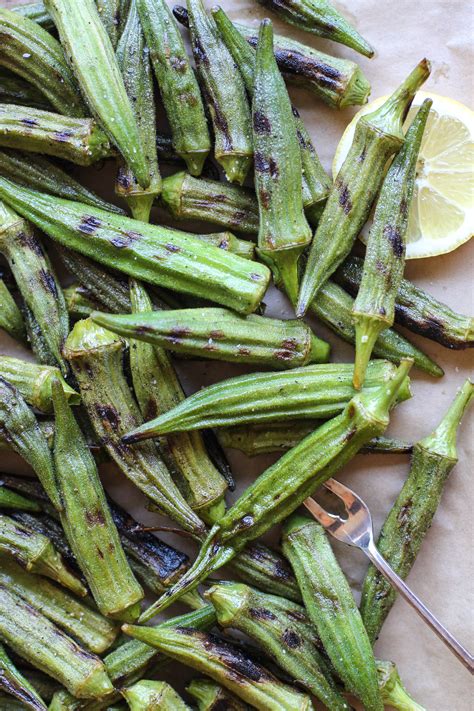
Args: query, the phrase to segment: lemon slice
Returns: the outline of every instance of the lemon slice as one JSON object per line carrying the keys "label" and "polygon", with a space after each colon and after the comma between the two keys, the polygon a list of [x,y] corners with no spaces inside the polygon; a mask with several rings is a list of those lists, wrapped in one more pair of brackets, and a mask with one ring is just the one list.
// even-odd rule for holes
{"label": "lemon slice", "polygon": [[[450,252],[471,238],[474,230],[474,112],[459,102],[433,93],[419,91],[406,119],[405,130],[425,98],[431,98],[433,103],[427,123],[418,161],[416,182],[407,231],[407,259],[430,257]],[[361,116],[378,108],[388,97],[382,97],[361,108],[346,129],[337,148],[332,167],[334,178],[339,171],[352,143],[356,123]],[[366,241],[370,224],[370,219],[361,235],[361,240]]]}

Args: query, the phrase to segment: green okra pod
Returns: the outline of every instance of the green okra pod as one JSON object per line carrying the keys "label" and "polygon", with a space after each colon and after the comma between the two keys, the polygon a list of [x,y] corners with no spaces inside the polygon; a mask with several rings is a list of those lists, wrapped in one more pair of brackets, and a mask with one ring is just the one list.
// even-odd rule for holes
{"label": "green okra pod", "polygon": [[104,26],[114,49],[116,49],[120,37],[121,23],[123,23],[125,18],[121,18],[121,0],[95,0],[96,7],[102,23]]}
{"label": "green okra pod", "polygon": [[27,340],[28,344],[36,358],[40,363],[56,367],[58,364],[57,360],[49,347],[38,321],[29,307],[23,302],[21,306],[24,318],[27,335]]}
{"label": "green okra pod", "polygon": [[145,189],[149,187],[150,181],[144,152],[136,120],[120,71],[111,42],[101,21],[93,0],[46,0],[45,5],[52,16],[59,33],[61,41],[90,110],[99,120],[135,175],[140,185]]}
{"label": "green okra pod", "polygon": [[204,678],[200,679],[193,679],[186,689],[187,693],[196,700],[198,711],[218,711],[223,708],[227,711],[248,711],[248,706],[237,697],[232,694],[223,687],[210,679]]}
{"label": "green okra pod", "polygon": [[59,381],[65,396],[71,405],[78,405],[80,401],[80,395],[64,381],[58,368],[39,364],[8,356],[0,355],[0,376],[16,387],[28,404],[43,413],[52,413],[52,384],[55,379]]}
{"label": "green okra pod", "polygon": [[19,655],[43,672],[57,680],[78,698],[100,698],[111,692],[113,688],[102,661],[98,657],[82,648],[48,619],[0,583],[0,639]]}
{"label": "green okra pod", "polygon": [[[142,188],[132,170],[125,166],[120,166],[116,184],[116,193],[125,199],[131,210],[133,217],[144,222],[149,222],[151,209],[155,198],[161,191],[161,176],[159,171],[156,140],[156,111],[152,71],[150,59],[150,52],[146,44],[138,12],[137,0],[131,0],[126,22],[118,44],[116,54],[118,63],[121,70],[126,90],[132,104],[145,157],[149,181],[147,189]],[[114,0],[113,4],[117,4],[118,0]]]}
{"label": "green okra pod", "polygon": [[244,584],[232,583],[224,583],[211,586],[206,595],[215,608],[218,623],[221,627],[237,629],[255,641],[273,661],[301,686],[320,700],[327,707],[333,711],[349,711],[350,706],[337,690],[329,669],[329,665],[322,655],[322,645],[303,607],[280,597],[261,593]]}
{"label": "green okra pod", "polygon": [[[224,495],[227,488],[226,482],[209,458],[201,434],[197,432],[192,434],[184,433],[160,439],[160,449],[176,479],[183,496],[194,511],[207,523],[214,523],[225,511]],[[166,412],[186,398],[167,352],[161,348],[142,341],[132,340],[130,344],[130,365],[135,394],[143,417],[147,420]],[[139,282],[132,281],[130,291],[133,313],[140,316],[152,311],[152,303],[145,289]]]}
{"label": "green okra pod", "polygon": [[36,87],[46,98],[57,113],[72,117],[84,117],[89,114],[82,98],[72,70],[68,66],[63,50],[59,42],[36,22],[9,10],[0,9],[0,65],[12,71]]}
{"label": "green okra pod", "polygon": [[376,660],[376,665],[380,691],[384,705],[388,706],[399,711],[426,711],[423,707],[416,702],[408,693],[401,680],[396,666],[393,662]]}
{"label": "green okra pod", "polygon": [[[474,347],[474,318],[457,313],[448,306],[441,302],[407,279],[402,278],[395,299],[395,322],[407,328],[413,332],[435,341],[447,348],[454,349],[462,349]],[[358,257],[350,256],[335,273],[335,280],[355,297],[361,282],[363,270],[363,261]]]}
{"label": "green okra pod", "polygon": [[366,368],[372,352],[374,344],[380,333],[394,324],[395,300],[404,271],[406,244],[405,238],[415,182],[418,156],[432,102],[428,98],[423,103],[406,134],[404,144],[390,166],[382,184],[368,241],[360,287],[353,306],[353,316],[356,334],[356,350],[354,368],[354,384],[358,389],[364,381]]}
{"label": "green okra pod", "polygon": [[[377,544],[377,548],[390,565],[401,578],[405,579],[412,568],[425,536],[431,525],[442,495],[446,481],[457,460],[456,442],[457,430],[463,415],[474,396],[474,384],[468,380],[459,391],[447,412],[434,432],[414,445],[410,472],[394,505],[390,511],[382,527]],[[374,567],[370,566],[363,584],[360,609],[362,617],[370,639],[374,643],[387,616],[396,598],[396,593]]]}
{"label": "green okra pod", "polygon": [[4,585],[8,590],[18,596],[73,637],[81,644],[91,651],[100,654],[111,646],[118,634],[118,627],[90,607],[90,599],[83,602],[67,593],[44,578],[26,572],[17,564],[2,558],[0,572],[0,584]]}
{"label": "green okra pod", "polygon": [[242,495],[210,531],[193,565],[178,582],[155,603],[142,614],[140,622],[148,621],[159,611],[180,597],[182,593],[194,588],[211,573],[230,561],[248,543],[264,533],[272,526],[283,520],[323,483],[343,466],[373,437],[382,434],[388,425],[390,409],[394,403],[411,366],[411,362],[405,360],[398,368],[391,381],[369,390],[363,391],[352,398],[342,413],[320,427],[266,470]]}
{"label": "green okra pod", "polygon": [[275,282],[282,285],[292,303],[296,303],[298,292],[298,265],[299,257],[311,241],[312,233],[304,214],[301,181],[302,165],[292,108],[286,88],[275,61],[273,51],[273,31],[270,19],[261,22],[256,55],[252,110],[255,176],[255,185],[259,206],[259,217],[258,250],[262,259],[271,266]]}
{"label": "green okra pod", "polygon": [[112,333],[101,328],[88,319],[76,323],[66,342],[65,355],[69,361],[80,388],[83,401],[96,434],[111,458],[131,481],[164,512],[186,530],[199,534],[204,531],[204,524],[187,504],[172,480],[170,474],[153,443],[144,443],[137,447],[131,447],[122,443],[121,438],[127,431],[140,425],[141,419],[137,404],[133,398],[123,371],[122,363],[124,343]]}
{"label": "green okra pod", "polygon": [[211,143],[204,108],[198,83],[190,64],[182,37],[170,9],[164,0],[137,0],[138,9],[162,99],[171,128],[174,149],[185,161],[191,175],[200,175],[205,161],[211,148]]}
{"label": "green okra pod", "polygon": [[162,626],[153,628],[123,625],[125,633],[141,641],[154,646],[162,652],[196,670],[207,675],[227,688],[237,696],[258,709],[269,711],[308,711],[313,708],[310,698],[301,692],[279,681],[266,669],[249,658],[237,647],[220,637],[181,626],[166,627]]}
{"label": "green okra pod", "polygon": [[94,300],[89,292],[81,286],[76,284],[74,284],[63,290],[70,319],[71,318],[76,320],[88,318],[92,312],[101,306],[98,302]]}
{"label": "green okra pod", "polygon": [[315,627],[327,654],[337,673],[344,683],[347,690],[357,696],[362,702],[365,709],[380,711],[384,708],[378,683],[375,661],[370,642],[347,580],[339,566],[321,525],[312,519],[294,514],[284,525],[282,541],[284,553],[290,561],[299,584],[308,616]]}
{"label": "green okra pod", "polygon": [[[317,296],[311,303],[309,308],[313,314],[345,341],[355,344],[355,329],[352,319],[352,309],[354,301],[351,296],[338,285],[329,280],[321,288]],[[416,367],[428,373],[434,377],[441,377],[444,373],[443,369],[427,355],[395,330],[388,329],[380,334],[374,345],[373,353],[380,358],[388,359],[395,363],[399,363],[403,358],[412,358]]]}
{"label": "green okra pod", "polygon": [[[340,413],[356,392],[352,384],[352,364],[331,363],[307,366],[282,373],[252,373],[228,379],[201,389],[178,404],[172,409],[155,418],[153,432],[154,436],[210,427],[223,427],[253,423],[266,423],[284,421],[284,427],[293,419],[328,419]],[[366,389],[379,386],[382,382],[392,380],[396,367],[388,361],[376,360],[369,363]],[[399,391],[399,401],[410,398],[409,378]]]}
{"label": "green okra pod", "polygon": [[38,237],[29,223],[0,201],[0,251],[8,262],[24,300],[33,314],[48,347],[63,374],[67,374],[67,367],[62,356],[62,347],[69,330],[69,322],[67,310],[61,287],[48,258]]}
{"label": "green okra pod", "polygon": [[15,6],[12,10],[17,14],[34,21],[46,29],[50,30],[54,28],[54,24],[50,14],[47,11],[42,0],[39,1]]}
{"label": "green okra pod", "polygon": [[4,281],[0,277],[0,328],[4,330],[11,336],[23,343],[26,339],[25,327],[21,312],[6,285]]}
{"label": "green okra pod", "polygon": [[204,249],[201,241],[192,235],[160,226],[149,225],[85,205],[29,190],[0,177],[0,198],[4,198],[16,209],[56,241],[93,259],[149,283],[213,300],[243,313],[250,313],[259,306],[268,285],[270,273],[267,267],[209,245]]}
{"label": "green okra pod", "polygon": [[331,275],[348,255],[357,236],[366,220],[384,177],[384,168],[388,159],[398,152],[404,141],[402,126],[415,94],[430,74],[430,63],[424,58],[392,95],[376,110],[363,116],[357,125],[352,144],[347,156],[335,180],[313,240],[301,286],[297,309],[297,316],[304,315],[316,294]]}
{"label": "green okra pod", "polygon": [[0,70],[0,102],[3,104],[14,104],[20,106],[26,106],[47,111],[52,109],[51,105],[39,90],[20,77],[2,68]]}
{"label": "green okra pod", "polygon": [[[18,700],[23,706],[23,708],[32,709],[35,711],[46,711],[47,707],[31,683],[20,672],[15,666],[8,656],[2,644],[0,644],[0,689],[8,694],[10,699],[12,697]],[[9,703],[7,700],[3,708],[5,709],[9,708]]]}
{"label": "green okra pod", "polygon": [[[40,512],[40,507],[36,502],[21,495],[2,486],[0,489],[0,509],[14,510],[18,511]],[[0,443],[0,450],[2,447]]]}
{"label": "green okra pod", "polygon": [[192,48],[199,78],[212,123],[214,136],[214,154],[217,162],[222,166],[228,181],[242,185],[251,165],[253,152],[250,108],[247,99],[244,82],[225,44],[223,43],[212,16],[208,15],[201,0],[187,0],[187,8]]}
{"label": "green okra pod", "polygon": [[286,598],[296,602],[301,601],[301,596],[297,582],[287,561],[283,556],[273,549],[257,542],[249,545],[230,562],[230,569],[243,580],[251,584],[264,592]]}
{"label": "green okra pod", "polygon": [[94,459],[70,408],[60,384],[56,379],[52,388],[55,418],[54,459],[58,490],[62,501],[61,522],[68,541],[88,584],[98,608],[102,614],[129,621],[135,619],[139,613],[143,591],[134,576],[127,560],[109,509]]}
{"label": "green okra pod", "polygon": [[152,681],[144,679],[122,690],[122,694],[126,700],[131,711],[153,711],[160,708],[164,711],[190,711],[190,708],[170,685],[162,681]]}

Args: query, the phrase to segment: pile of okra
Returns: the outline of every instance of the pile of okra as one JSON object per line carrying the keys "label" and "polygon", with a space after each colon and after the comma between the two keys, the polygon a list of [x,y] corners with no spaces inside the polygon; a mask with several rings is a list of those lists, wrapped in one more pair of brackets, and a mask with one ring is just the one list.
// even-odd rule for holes
{"label": "pile of okra", "polygon": [[[322,526],[301,513],[301,503],[361,451],[407,453],[406,480],[380,532],[378,548],[402,579],[410,572],[456,461],[456,432],[474,391],[469,380],[456,394],[436,429],[415,444],[386,436],[392,409],[410,398],[410,367],[441,378],[443,369],[393,326],[398,325],[455,350],[474,346],[473,318],[456,313],[404,277],[405,238],[420,146],[432,101],[424,101],[407,129],[404,122],[416,93],[431,73],[424,58],[378,108],[358,121],[351,148],[334,182],[325,173],[306,127],[289,98],[286,83],[301,86],[334,109],[365,104],[371,88],[359,66],[273,32],[270,18],[253,27],[234,22],[221,7],[207,7],[199,0],[171,8],[162,0],[47,0],[0,11],[0,327],[30,352],[22,358],[0,355],[0,457],[13,450],[32,470],[28,478],[0,470],[0,709],[242,710],[294,711],[321,708],[350,711],[354,699],[369,711],[422,709],[406,692],[393,662],[375,659],[373,648],[396,595],[375,569],[369,566],[358,607]],[[327,0],[258,0],[273,16],[370,57],[374,49]],[[175,365],[184,358],[243,364],[245,374],[219,381],[186,398]],[[133,519],[104,489],[98,469],[110,464],[118,482],[123,474],[142,494],[143,507],[157,514],[155,528]],[[252,455],[277,451],[281,455],[231,504],[226,500],[235,483],[225,452],[228,448]],[[94,176],[106,161],[116,171],[114,204],[87,188],[75,166],[89,167]],[[355,347],[354,363],[330,363],[330,346],[315,333],[320,322]],[[283,320],[265,315],[265,295],[270,283],[287,296],[295,318]],[[191,668],[189,686],[177,690],[166,681],[176,662]],[[188,555],[155,535],[158,526],[186,537]],[[354,243],[373,208],[374,214],[364,258]],[[279,544],[269,548],[259,537],[278,525]],[[159,112],[168,119],[166,132],[156,130]]]}

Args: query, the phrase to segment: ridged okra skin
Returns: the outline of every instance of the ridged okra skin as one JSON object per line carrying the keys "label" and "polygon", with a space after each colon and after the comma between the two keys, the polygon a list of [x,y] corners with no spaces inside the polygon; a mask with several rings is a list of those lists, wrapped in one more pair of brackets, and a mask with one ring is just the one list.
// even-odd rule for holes
{"label": "ridged okra skin", "polygon": [[275,663],[309,692],[316,696],[328,708],[334,711],[350,711],[350,706],[336,689],[328,664],[321,654],[322,645],[302,606],[279,597],[263,594],[246,585],[234,583],[223,583],[212,586],[205,595],[215,607],[218,623],[221,627],[237,629],[253,639]]}
{"label": "ridged okra skin", "polygon": [[[226,482],[210,460],[200,432],[190,434],[184,433],[160,439],[160,449],[171,471],[175,474],[175,478],[184,497],[193,510],[206,522],[211,524],[218,520],[225,510],[224,494],[227,488]],[[163,349],[145,342],[132,340],[130,344],[130,364],[135,394],[144,420],[149,420],[164,412],[185,400],[185,396],[167,352]],[[130,290],[133,313],[138,314],[152,312],[152,303],[145,289],[140,283],[132,281]]]}
{"label": "ridged okra skin", "polygon": [[75,320],[85,319],[96,309],[104,306],[95,301],[91,294],[83,287],[77,284],[74,284],[66,288],[63,291],[70,319]]}
{"label": "ridged okra skin", "polygon": [[27,603],[0,584],[0,639],[27,661],[37,668],[60,682],[71,693],[79,698],[100,698],[111,692],[113,688],[102,661],[98,657],[82,648],[71,638]]}
{"label": "ridged okra skin", "polygon": [[56,241],[101,263],[152,284],[209,299],[243,313],[251,313],[258,307],[268,286],[270,273],[266,266],[240,257],[208,244],[204,250],[201,241],[191,234],[159,226],[150,225],[86,205],[40,193],[15,184],[4,178],[0,178],[0,198],[5,199],[26,218],[30,220]]}
{"label": "ridged okra skin", "polygon": [[84,117],[88,115],[88,111],[80,94],[79,88],[72,71],[68,65],[62,48],[59,42],[36,22],[9,10],[0,9],[0,65],[10,70],[30,83],[39,90],[59,114],[74,117]]}
{"label": "ridged okra skin", "polygon": [[264,592],[282,597],[297,602],[301,600],[301,595],[296,581],[287,560],[275,550],[257,542],[249,545],[231,561],[230,566],[233,573]]}
{"label": "ridged okra skin", "polygon": [[[0,689],[9,695],[9,699],[13,701],[12,697],[16,699],[24,708],[33,709],[33,711],[46,711],[47,707],[32,685],[15,666],[8,656],[2,644],[0,644]],[[8,708],[9,701],[7,700],[4,709]]]}
{"label": "ridged okra skin", "polygon": [[122,694],[126,700],[131,711],[154,711],[157,709],[162,709],[162,711],[190,711],[190,708],[170,685],[162,681],[152,681],[143,679],[131,686],[123,689]]}
{"label": "ridged okra skin", "polygon": [[162,99],[171,128],[174,149],[185,161],[189,172],[193,175],[199,176],[211,148],[211,143],[204,108],[198,83],[190,64],[182,37],[170,9],[164,0],[137,0],[138,9]]}
{"label": "ridged okra skin", "polygon": [[250,189],[234,185],[230,185],[206,178],[196,178],[183,171],[164,178],[160,202],[171,214],[176,220],[200,220],[217,224],[228,230],[253,234],[258,233],[259,223],[258,204],[254,194]]}
{"label": "ridged okra skin", "polygon": [[[377,544],[378,550],[400,577],[406,578],[414,564],[424,538],[431,525],[442,496],[443,490],[450,473],[457,462],[456,440],[458,427],[464,413],[474,397],[474,384],[468,380],[459,391],[447,412],[434,432],[414,445],[410,472],[394,505],[390,511],[382,527]],[[360,608],[362,617],[370,639],[374,643],[386,618],[396,599],[396,593],[374,567],[370,566],[363,584]]]}
{"label": "ridged okra skin", "polygon": [[348,583],[337,562],[322,526],[314,520],[295,514],[284,524],[282,540],[283,550],[290,561],[299,584],[308,616],[315,627],[327,654],[337,673],[344,683],[347,690],[358,697],[367,711],[383,711],[384,707],[378,684],[375,661],[369,639]]}
{"label": "ridged okra skin", "polygon": [[[317,296],[310,304],[310,311],[319,319],[345,341],[355,344],[355,329],[352,317],[352,310],[354,301],[351,296],[338,285],[329,280],[321,288]],[[374,345],[373,352],[377,357],[387,359],[398,364],[403,358],[411,358],[417,368],[435,377],[441,377],[444,373],[441,367],[422,351],[396,331],[388,329],[380,334]]]}
{"label": "ridged okra skin", "polygon": [[[0,489],[0,509],[19,511],[40,512],[40,507],[36,502],[21,495],[2,486]],[[4,445],[5,440],[0,440],[0,450],[5,448]]]}
{"label": "ridged okra skin", "polygon": [[46,110],[51,110],[51,105],[39,90],[20,77],[2,68],[0,71],[0,102],[4,104],[12,104]]}
{"label": "ridged okra skin", "polygon": [[130,101],[128,97],[112,45],[101,20],[93,0],[46,0],[45,5],[52,16],[59,33],[60,39],[90,110],[99,120],[135,175],[140,185],[146,189],[150,183],[143,147],[140,138],[137,124]]}
{"label": "ridged okra skin", "polygon": [[126,18],[122,16],[122,9],[125,9],[129,2],[124,3],[124,0],[95,0],[95,2],[100,19],[105,28],[114,49],[117,49],[117,47]]}
{"label": "ridged okra skin", "polygon": [[64,375],[67,375],[67,367],[62,356],[62,348],[69,330],[69,322],[67,310],[61,287],[48,258],[38,237],[29,223],[23,219],[0,200],[0,251],[7,260],[26,304],[32,312],[47,346]]}
{"label": "ridged okra skin", "polygon": [[232,694],[223,687],[210,679],[206,678],[200,679],[193,679],[186,689],[187,693],[195,699],[198,711],[218,711],[223,708],[227,711],[248,711],[248,706],[237,697]]}
{"label": "ridged okra skin", "polygon": [[[199,390],[154,420],[154,435],[215,427],[284,421],[286,427],[292,419],[306,420],[314,418],[327,419],[339,414],[356,393],[352,383],[352,364],[332,363],[306,366],[281,373],[252,373],[225,380]],[[379,386],[383,382],[392,380],[396,367],[388,361],[376,360],[369,363],[366,389]],[[399,392],[399,401],[410,398],[409,379]]]}
{"label": "ridged okra skin", "polygon": [[302,163],[290,100],[286,88],[275,61],[273,51],[273,30],[270,20],[264,20],[260,26],[255,65],[255,77],[252,110],[255,173],[255,185],[259,206],[259,222],[258,245],[260,257],[271,266],[275,282],[282,285],[292,303],[296,303],[298,292],[298,262],[301,254],[311,241],[312,233],[304,214],[301,181]]}
{"label": "ridged okra skin", "polygon": [[432,101],[425,100],[408,130],[402,148],[391,164],[385,177],[379,195],[367,246],[360,288],[353,307],[353,316],[356,332],[356,351],[354,369],[354,385],[359,388],[364,380],[366,368],[375,342],[380,333],[394,324],[395,300],[403,274],[405,263],[406,242],[405,238],[415,183],[417,160]]}
{"label": "ridged okra skin", "polygon": [[4,281],[0,277],[0,328],[4,330],[11,336],[21,342],[25,342],[26,338],[26,332],[21,312]]}
{"label": "ridged okra skin", "polygon": [[[456,312],[447,305],[441,302],[407,279],[402,278],[395,298],[395,322],[422,336],[437,342],[447,348],[459,350],[474,347],[474,318]],[[334,275],[336,281],[355,297],[360,285],[363,269],[363,260],[351,255],[341,266]]]}
{"label": "ridged okra skin", "polygon": [[388,425],[390,409],[394,403],[411,366],[411,362],[404,361],[397,370],[392,380],[368,391],[363,390],[350,401],[341,415],[324,424],[281,458],[253,482],[208,534],[193,565],[178,582],[155,603],[143,613],[140,622],[147,621],[205,578],[211,573],[230,561],[249,542],[263,534],[272,526],[283,520],[290,514],[315,490],[350,460],[373,437],[382,434]]}
{"label": "ridged okra skin", "polygon": [[214,154],[217,162],[221,164],[228,180],[242,186],[251,165],[253,152],[250,108],[247,99],[244,82],[226,46],[221,38],[212,16],[208,15],[201,0],[187,0],[188,19],[194,58],[205,100],[212,121],[214,137]]}
{"label": "ridged okra skin", "polygon": [[0,355],[0,376],[17,388],[27,403],[31,406],[43,413],[52,413],[52,385],[54,380],[58,380],[65,396],[71,405],[79,405],[81,396],[69,386],[62,377],[58,368],[39,364],[8,356]]}
{"label": "ridged okra skin", "polygon": [[153,443],[146,443],[132,447],[124,444],[120,439],[127,431],[140,425],[142,420],[136,403],[132,396],[124,374],[122,364],[124,345],[123,341],[110,332],[97,326],[88,319],[77,322],[67,340],[65,348],[65,357],[69,360],[80,389],[83,401],[96,434],[111,458],[128,478],[164,513],[168,515],[186,530],[200,535],[204,532],[204,524],[186,503],[171,478],[170,474]]}
{"label": "ridged okra skin", "polygon": [[15,6],[13,10],[16,14],[34,21],[46,29],[50,30],[54,28],[53,20],[47,11],[42,0],[39,1]]}
{"label": "ridged okra skin", "polygon": [[404,140],[402,125],[416,92],[430,74],[430,63],[424,58],[383,105],[373,112],[363,116],[357,125],[351,147],[334,183],[313,240],[300,290],[297,311],[298,317],[305,314],[311,302],[323,285],[349,253],[355,240],[367,218],[384,176],[384,168],[388,159],[400,150]]}
{"label": "ridged okra skin", "polygon": [[118,533],[110,513],[94,459],[90,452],[84,437],[71,411],[58,381],[53,384],[53,398],[55,418],[54,459],[58,488],[62,503],[61,522],[71,548],[81,569],[87,580],[97,606],[103,615],[132,622],[138,616],[140,609],[139,603],[143,596],[143,591],[133,574],[122,547]]}
{"label": "ridged okra skin", "polygon": [[162,626],[153,628],[124,625],[123,629],[125,633],[155,647],[160,651],[210,677],[248,703],[263,711],[310,711],[313,707],[309,697],[293,688],[279,681],[266,669],[245,656],[241,650],[219,637],[181,626],[167,627]]}
{"label": "ridged okra skin", "polygon": [[146,44],[138,12],[137,0],[131,0],[126,22],[118,44],[116,55],[122,74],[126,90],[132,105],[145,158],[149,180],[149,185],[146,189],[142,188],[133,172],[125,166],[120,166],[116,184],[116,193],[125,199],[131,210],[134,218],[149,223],[151,209],[155,198],[161,191],[161,176],[159,171],[156,140],[156,111],[150,53]]}

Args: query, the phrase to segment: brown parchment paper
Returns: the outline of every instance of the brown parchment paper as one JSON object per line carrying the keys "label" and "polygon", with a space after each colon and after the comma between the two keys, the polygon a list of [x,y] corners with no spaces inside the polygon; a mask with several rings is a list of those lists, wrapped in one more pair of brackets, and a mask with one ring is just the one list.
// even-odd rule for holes
{"label": "brown parchment paper", "polygon": [[[470,0],[347,0],[335,3],[377,49],[376,57],[370,61],[339,45],[306,34],[275,20],[275,29],[335,55],[344,56],[359,62],[372,84],[372,99],[391,91],[421,58],[427,56],[433,64],[433,73],[424,88],[473,105],[473,63],[474,9]],[[465,418],[458,441],[459,462],[446,485],[442,503],[408,580],[413,589],[449,629],[471,652],[474,648],[473,609],[474,593],[472,462],[473,412]],[[469,674],[403,601],[398,600],[385,624],[376,648],[377,657],[396,661],[405,684],[416,700],[430,711],[468,711],[474,708]],[[462,382],[472,373],[473,351],[451,352],[425,339],[409,336],[445,369],[445,376],[440,381],[413,370],[413,399],[395,409],[388,433],[413,441],[427,435],[437,424]],[[407,263],[407,276],[456,309],[468,314],[473,312],[473,241],[452,253],[436,258]],[[409,465],[406,457],[358,455],[339,475],[367,501],[378,531],[407,474]],[[291,89],[292,99],[300,111],[326,168],[330,170],[335,147],[355,108],[336,113],[305,91]],[[144,511],[142,496],[113,468],[107,465],[100,470],[108,490],[140,520],[157,522],[157,516]],[[188,391],[244,371],[237,367],[201,362],[179,367]],[[230,501],[274,460],[271,456],[249,459],[229,450],[229,456],[237,481],[237,491],[229,497]],[[335,544],[336,553],[350,581],[357,599],[367,564],[361,552]],[[251,0],[222,0],[222,4],[233,19],[257,24],[266,12]],[[314,330],[332,343],[334,361],[353,361],[353,349],[313,321]],[[85,179],[103,195],[111,198],[114,171],[97,173],[92,169]],[[272,290],[266,297],[269,315],[291,316],[284,298]],[[191,673],[175,663],[164,673],[179,689]],[[26,467],[15,456],[0,455],[0,470],[26,472]],[[18,345],[0,333],[0,352],[25,355]],[[0,0],[0,7],[12,7],[18,0]],[[187,547],[181,540],[173,539],[182,548]],[[269,539],[277,540],[277,531]]]}

